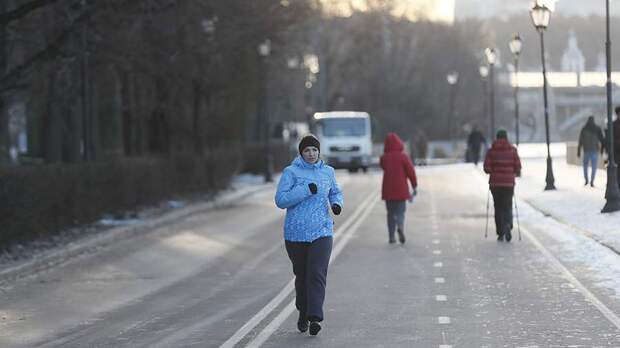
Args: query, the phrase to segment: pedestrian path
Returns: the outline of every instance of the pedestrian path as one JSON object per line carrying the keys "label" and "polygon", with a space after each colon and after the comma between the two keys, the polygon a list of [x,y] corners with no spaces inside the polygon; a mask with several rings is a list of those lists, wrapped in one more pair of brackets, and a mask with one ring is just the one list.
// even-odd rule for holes
{"label": "pedestrian path", "polygon": [[[499,243],[491,236],[484,238],[486,192],[483,177],[472,165],[419,168],[420,182],[419,195],[413,204],[408,205],[406,225],[407,243],[403,245],[389,245],[385,223],[385,205],[379,204],[372,210],[348,245],[331,266],[325,307],[326,317],[324,328],[319,337],[313,338],[295,331],[296,313],[291,314],[261,346],[268,347],[487,347],[616,346],[620,339],[620,329],[592,304],[588,295],[569,280],[558,266],[536,245],[525,238],[523,242]],[[525,209],[524,230],[529,229],[531,209]]]}

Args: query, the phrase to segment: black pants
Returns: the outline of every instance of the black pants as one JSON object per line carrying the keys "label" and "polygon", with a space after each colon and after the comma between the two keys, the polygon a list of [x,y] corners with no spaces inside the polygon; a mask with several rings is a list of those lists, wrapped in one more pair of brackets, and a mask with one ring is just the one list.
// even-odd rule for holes
{"label": "black pants", "polygon": [[333,240],[332,237],[323,237],[311,242],[295,242],[285,241],[286,250],[293,266],[293,271],[295,275],[296,307],[302,316],[306,316],[311,321],[323,321],[323,306],[325,295],[326,281],[329,261],[331,253]]}
{"label": "black pants", "polygon": [[498,235],[503,235],[506,231],[506,229],[511,230],[513,225],[512,218],[512,202],[514,191],[514,187],[491,187],[491,192],[493,196],[495,215],[495,221],[496,231]]}

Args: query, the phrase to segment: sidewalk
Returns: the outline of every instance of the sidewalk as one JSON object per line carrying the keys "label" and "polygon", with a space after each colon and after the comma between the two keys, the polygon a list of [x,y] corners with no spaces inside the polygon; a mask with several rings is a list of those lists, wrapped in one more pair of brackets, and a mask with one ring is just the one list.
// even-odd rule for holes
{"label": "sidewalk", "polygon": [[565,157],[557,156],[552,159],[556,191],[544,191],[546,172],[546,158],[522,158],[522,176],[517,183],[516,194],[518,198],[525,201],[541,212],[591,238],[620,254],[620,212],[601,214],[601,210],[605,204],[606,170],[597,170],[594,188],[584,185],[583,171],[581,166],[570,165],[566,163]]}

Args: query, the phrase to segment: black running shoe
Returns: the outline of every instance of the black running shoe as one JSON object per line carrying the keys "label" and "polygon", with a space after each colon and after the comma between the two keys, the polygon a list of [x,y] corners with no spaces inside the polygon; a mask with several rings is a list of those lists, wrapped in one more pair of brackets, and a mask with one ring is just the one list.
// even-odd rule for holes
{"label": "black running shoe", "polygon": [[318,334],[321,329],[321,326],[319,322],[313,321],[314,322],[310,322],[309,329],[309,331],[310,335],[314,336]]}
{"label": "black running shoe", "polygon": [[404,244],[406,240],[404,233],[401,229],[397,229],[399,241],[402,244]]}
{"label": "black running shoe", "polygon": [[303,333],[307,331],[308,329],[308,321],[305,315],[302,316],[300,313],[300,315],[297,323],[297,327],[299,331]]}

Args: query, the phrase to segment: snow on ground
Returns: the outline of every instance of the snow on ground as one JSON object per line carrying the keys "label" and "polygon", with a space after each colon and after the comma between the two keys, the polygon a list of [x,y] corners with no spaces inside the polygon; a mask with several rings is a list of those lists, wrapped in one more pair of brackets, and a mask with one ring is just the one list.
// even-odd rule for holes
{"label": "snow on ground", "polygon": [[523,177],[518,181],[517,195],[544,213],[550,214],[555,218],[579,230],[620,253],[620,212],[602,214],[601,210],[606,202],[605,198],[606,174],[605,170],[598,170],[594,188],[584,185],[583,171],[581,167],[567,164],[564,158],[556,157],[553,162],[556,191],[544,191],[545,183],[546,163],[545,159],[523,159]]}
{"label": "snow on ground", "polygon": [[[525,143],[519,145],[519,154],[522,159],[527,158],[544,158],[547,154],[546,143]],[[550,153],[553,158],[558,157],[566,157],[566,143],[550,143]]]}

